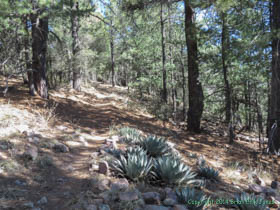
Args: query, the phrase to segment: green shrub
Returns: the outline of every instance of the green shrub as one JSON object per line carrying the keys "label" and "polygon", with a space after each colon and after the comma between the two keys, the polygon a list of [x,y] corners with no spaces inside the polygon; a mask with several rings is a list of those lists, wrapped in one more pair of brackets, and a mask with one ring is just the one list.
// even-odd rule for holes
{"label": "green shrub", "polygon": [[201,184],[204,182],[201,180],[196,179],[197,174],[193,172],[192,172],[191,168],[183,163],[180,159],[169,156],[164,156],[159,158],[155,159],[154,164],[154,172],[156,179],[157,179],[169,185],[180,185],[197,184]]}
{"label": "green shrub", "polygon": [[142,151],[138,150],[132,151],[132,149],[127,153],[127,157],[121,155],[119,159],[114,160],[112,164],[112,168],[116,171],[118,175],[125,177],[133,181],[137,182],[146,179],[150,172],[152,167],[152,161],[142,149]]}
{"label": "green shrub", "polygon": [[178,189],[176,190],[176,194],[179,202],[185,205],[186,205],[187,208],[191,210],[199,210],[204,208],[204,206],[206,206],[209,200],[205,194],[203,192],[192,188],[186,187],[187,188]]}
{"label": "green shrub", "polygon": [[240,194],[235,196],[235,202],[237,207],[241,210],[264,210],[269,208],[267,208],[267,204],[266,202],[263,198],[255,196],[254,194],[248,194],[243,192],[243,193]]}
{"label": "green shrub", "polygon": [[211,167],[207,166],[203,167],[199,167],[198,170],[198,176],[200,177],[204,177],[202,178],[208,179],[212,181],[219,181],[220,179],[219,175],[219,171],[218,171]]}
{"label": "green shrub", "polygon": [[145,150],[147,151],[148,155],[152,156],[153,157],[157,157],[168,154],[170,151],[171,150],[165,139],[158,137],[154,136],[150,136],[144,139],[144,140],[140,142],[140,146]]}

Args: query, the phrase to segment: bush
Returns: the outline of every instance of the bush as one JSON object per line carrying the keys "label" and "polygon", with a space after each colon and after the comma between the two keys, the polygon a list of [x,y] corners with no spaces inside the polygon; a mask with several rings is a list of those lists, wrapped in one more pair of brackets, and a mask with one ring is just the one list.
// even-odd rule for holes
{"label": "bush", "polygon": [[268,209],[267,206],[266,201],[262,198],[258,197],[253,194],[241,193],[243,194],[236,195],[235,198],[235,202],[237,207],[241,210],[261,210]]}
{"label": "bush", "polygon": [[127,157],[121,155],[119,159],[114,160],[112,164],[113,170],[115,170],[116,171],[118,175],[125,177],[133,181],[137,182],[146,179],[150,172],[152,167],[152,161],[142,149],[142,151],[135,149],[129,149],[129,152],[127,153]]}
{"label": "bush", "polygon": [[196,190],[192,188],[186,187],[188,188],[178,189],[176,190],[176,194],[180,203],[182,203],[187,206],[188,209],[192,210],[196,210],[203,209],[206,204],[208,203],[209,199],[202,191]]}
{"label": "bush", "polygon": [[168,154],[170,152],[170,148],[165,139],[154,136],[150,136],[144,139],[144,140],[140,142],[140,146],[145,150],[147,151],[148,155],[149,155],[153,157],[157,157]]}
{"label": "bush", "polygon": [[160,180],[166,184],[173,185],[181,185],[196,184],[200,184],[204,183],[200,180],[196,179],[197,174],[193,172],[192,172],[191,168],[183,163],[180,159],[169,156],[165,156],[159,158],[155,160],[154,167],[154,172],[156,179]]}

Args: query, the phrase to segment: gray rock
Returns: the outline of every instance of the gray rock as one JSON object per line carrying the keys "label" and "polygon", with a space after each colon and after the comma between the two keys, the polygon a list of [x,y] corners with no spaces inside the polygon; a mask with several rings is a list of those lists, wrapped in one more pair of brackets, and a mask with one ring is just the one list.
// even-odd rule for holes
{"label": "gray rock", "polygon": [[28,146],[30,147],[27,147],[25,153],[24,151],[23,157],[28,160],[33,160],[33,161],[37,159],[38,155],[38,151],[37,147],[32,146]]}
{"label": "gray rock", "polygon": [[171,209],[174,210],[189,210],[183,205],[176,205]]}
{"label": "gray rock", "polygon": [[109,171],[109,166],[107,162],[105,161],[101,161],[103,162],[99,162],[99,173],[107,175]]}
{"label": "gray rock", "polygon": [[108,190],[109,188],[110,180],[108,179],[104,179],[98,182],[98,189],[102,191]]}
{"label": "gray rock", "polygon": [[147,193],[142,193],[142,196],[143,198],[147,204],[160,204],[160,194],[156,192],[145,192]]}
{"label": "gray rock", "polygon": [[126,192],[120,192],[119,195],[119,199],[122,201],[131,201],[138,200],[139,196],[138,198],[138,192],[136,191],[128,191]]}
{"label": "gray rock", "polygon": [[25,207],[30,208],[34,208],[34,203],[32,202],[27,202],[22,205]]}
{"label": "gray rock", "polygon": [[274,181],[272,181],[271,184],[271,188],[276,189],[280,188],[280,182]]}
{"label": "gray rock", "polygon": [[110,209],[109,205],[105,204],[102,204],[98,206],[99,208],[99,210],[110,210]]}
{"label": "gray rock", "polygon": [[273,197],[277,196],[277,194],[276,190],[275,190],[271,188],[267,187],[266,189],[265,187],[265,192],[266,196],[273,196]]}
{"label": "gray rock", "polygon": [[35,207],[30,210],[41,210],[41,208],[37,207]]}
{"label": "gray rock", "polygon": [[166,198],[163,202],[164,205],[167,206],[173,206],[178,203],[177,202],[177,201],[170,198]]}
{"label": "gray rock", "polygon": [[127,179],[123,178],[124,179],[120,179],[116,181],[112,182],[111,186],[111,190],[114,191],[122,191],[122,190],[124,191],[128,189],[129,187],[129,183]]}
{"label": "gray rock", "polygon": [[110,191],[106,191],[102,193],[99,195],[105,202],[108,202],[112,200],[112,197]]}
{"label": "gray rock", "polygon": [[146,205],[144,209],[147,210],[169,210],[169,208],[164,206],[154,205]]}
{"label": "gray rock", "polygon": [[42,197],[38,202],[37,200],[37,204],[42,205],[47,204],[48,201],[46,196]]}
{"label": "gray rock", "polygon": [[69,152],[69,148],[65,145],[61,143],[57,143],[53,146],[53,150],[56,152],[66,153]]}
{"label": "gray rock", "polygon": [[261,193],[266,193],[266,188],[256,184],[253,184],[249,185],[249,191],[254,193],[258,193],[256,194]]}
{"label": "gray rock", "polygon": [[21,186],[26,186],[27,185],[26,182],[20,181],[21,180],[16,180],[15,183],[16,185]]}
{"label": "gray rock", "polygon": [[90,157],[95,158],[99,156],[99,152],[95,152],[91,153]]}
{"label": "gray rock", "polygon": [[87,206],[86,209],[87,210],[97,210],[97,206],[95,205],[91,204]]}
{"label": "gray rock", "polygon": [[253,177],[256,183],[257,184],[264,187],[265,185],[265,184],[264,180],[259,177],[260,176],[254,175]]}
{"label": "gray rock", "polygon": [[98,205],[103,204],[103,199],[99,198],[101,199],[93,199],[92,201],[93,203]]}

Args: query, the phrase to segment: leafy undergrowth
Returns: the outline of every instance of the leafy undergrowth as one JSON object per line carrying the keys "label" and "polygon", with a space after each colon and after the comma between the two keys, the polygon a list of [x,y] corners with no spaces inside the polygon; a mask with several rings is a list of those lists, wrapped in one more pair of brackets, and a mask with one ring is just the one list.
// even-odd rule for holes
{"label": "leafy undergrowth", "polygon": [[[209,123],[203,122],[204,132],[200,134],[193,134],[174,126],[170,123],[158,120],[140,108],[132,109],[129,105],[125,88],[113,87],[96,83],[89,87],[84,87],[80,93],[67,88],[54,91],[50,91],[50,99],[46,101],[36,96],[31,98],[28,94],[28,89],[15,79],[9,83],[15,87],[6,98],[0,96],[0,209],[31,209],[36,207],[43,209],[85,209],[100,202],[99,207],[106,208],[106,203],[113,209],[135,209],[143,204],[142,194],[146,192],[156,192],[161,195],[166,194],[166,186],[177,192],[182,201],[188,196],[197,197],[202,200],[223,198],[228,199],[232,198],[245,199],[254,195],[240,194],[248,189],[250,184],[256,183],[256,176],[264,182],[263,185],[270,186],[272,180],[279,179],[279,158],[262,155],[258,151],[258,143],[245,141],[241,138],[231,145],[227,145],[227,137],[222,134],[227,128]],[[138,199],[131,201],[120,200],[112,188],[114,182],[118,181],[121,176],[129,180],[129,192],[136,192]],[[103,161],[114,162],[109,174],[100,175],[98,165]],[[217,209],[234,207],[215,203],[205,208]],[[157,205],[164,205],[161,197]],[[137,166],[137,170],[127,168]]]}

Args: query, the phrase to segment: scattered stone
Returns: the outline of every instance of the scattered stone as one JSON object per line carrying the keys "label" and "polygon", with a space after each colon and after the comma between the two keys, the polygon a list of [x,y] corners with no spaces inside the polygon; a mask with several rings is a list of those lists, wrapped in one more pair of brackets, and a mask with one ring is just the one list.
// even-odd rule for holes
{"label": "scattered stone", "polygon": [[55,152],[59,152],[64,153],[69,152],[69,148],[65,145],[61,143],[56,143],[53,147],[53,148]]}
{"label": "scattered stone", "polygon": [[170,188],[166,188],[164,189],[166,196],[165,198],[169,198],[174,200],[177,201],[177,196],[175,192]]}
{"label": "scattered stone", "polygon": [[164,205],[167,206],[173,206],[178,203],[177,202],[177,201],[170,198],[166,198],[163,202]]}
{"label": "scattered stone", "polygon": [[272,181],[271,184],[271,188],[276,189],[280,188],[280,182],[274,181]]}
{"label": "scattered stone", "polygon": [[261,178],[256,175],[254,175],[254,179],[256,183],[257,184],[264,187],[266,184],[265,184],[264,180],[261,179]]}
{"label": "scattered stone", "polygon": [[34,203],[32,202],[27,202],[22,205],[25,207],[30,208],[34,208]]}
{"label": "scattered stone", "polygon": [[266,196],[273,196],[273,197],[277,196],[277,192],[273,189],[268,187],[266,189],[265,187],[265,192]]}
{"label": "scattered stone", "polygon": [[138,192],[136,191],[128,191],[126,192],[120,192],[119,195],[119,199],[122,201],[133,201],[138,199],[139,198],[138,196]]}
{"label": "scattered stone", "polygon": [[100,199],[93,199],[92,202],[97,205],[103,204],[103,199],[99,198]]}
{"label": "scattered stone", "polygon": [[15,183],[16,185],[21,186],[26,186],[26,182],[23,182],[19,180],[16,180]]}
{"label": "scattered stone", "polygon": [[90,167],[90,171],[98,171],[99,170],[99,166],[95,164],[91,164]]}
{"label": "scattered stone", "polygon": [[183,205],[176,205],[171,209],[174,210],[189,210]]}
{"label": "scattered stone", "polygon": [[98,185],[98,189],[102,191],[108,190],[109,188],[110,180],[108,179],[104,179],[102,180],[97,183]]}
{"label": "scattered stone", "polygon": [[42,205],[47,204],[48,201],[46,196],[42,197],[38,202],[37,200],[37,204]]}
{"label": "scattered stone", "polygon": [[90,157],[95,158],[99,156],[99,152],[95,152],[91,153]]}
{"label": "scattered stone", "polygon": [[86,208],[86,210],[97,210],[97,206],[92,204],[90,206],[89,204]]}
{"label": "scattered stone", "polygon": [[105,204],[102,204],[98,206],[99,208],[99,210],[110,210],[110,209],[109,205]]}
{"label": "scattered stone", "polygon": [[127,179],[123,178],[124,179],[120,179],[114,182],[112,182],[111,186],[111,190],[114,191],[122,191],[122,190],[124,191],[128,189],[129,187],[129,183]]}
{"label": "scattered stone", "polygon": [[27,147],[26,151],[24,152],[23,157],[28,160],[32,160],[33,161],[37,159],[38,155],[38,151],[37,147],[32,146],[28,146],[30,147]]}
{"label": "scattered stone", "polygon": [[108,174],[109,170],[109,166],[107,162],[105,161],[101,161],[103,162],[99,162],[99,173],[106,175]]}
{"label": "scattered stone", "polygon": [[147,205],[143,208],[146,210],[169,210],[169,208],[164,206],[154,205]]}
{"label": "scattered stone", "polygon": [[145,192],[147,193],[142,193],[142,196],[146,203],[149,204],[158,204],[159,206],[160,202],[160,194],[156,192]]}
{"label": "scattered stone", "polygon": [[259,185],[255,184],[251,184],[250,186],[249,184],[249,191],[252,192],[259,194],[260,193],[266,193],[266,189],[263,187]]}

